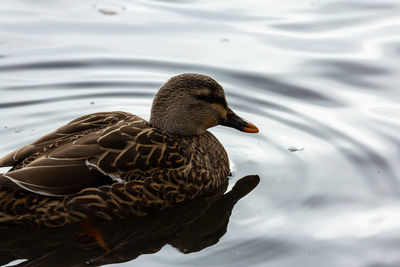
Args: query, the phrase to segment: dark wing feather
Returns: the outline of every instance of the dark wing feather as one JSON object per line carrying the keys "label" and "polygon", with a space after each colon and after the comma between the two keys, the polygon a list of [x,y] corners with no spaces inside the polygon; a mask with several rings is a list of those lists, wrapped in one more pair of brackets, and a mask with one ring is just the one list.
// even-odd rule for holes
{"label": "dark wing feather", "polygon": [[122,113],[100,113],[88,115],[75,120],[52,133],[17,151],[13,155],[8,157],[4,162],[13,161],[14,169],[3,175],[22,187],[40,194],[53,195],[66,195],[76,193],[82,189],[111,183],[110,177],[132,177],[133,172],[150,176],[152,172],[166,168],[177,168],[184,167],[187,163],[182,149],[173,138],[149,126],[143,119],[130,114]]}
{"label": "dark wing feather", "polygon": [[15,170],[3,175],[21,187],[33,192],[46,195],[66,195],[78,192],[84,188],[98,186],[110,183],[110,179],[98,172],[91,170],[81,161],[75,161],[71,160],[67,161],[61,160],[50,160],[44,157],[43,157],[33,162],[35,166],[30,166],[31,164],[23,168]]}
{"label": "dark wing feather", "polygon": [[93,131],[97,129],[101,129],[110,125],[116,124],[119,121],[131,118],[139,118],[129,113],[123,112],[103,112],[99,113],[95,113],[83,116],[78,118],[50,133],[44,136],[32,143],[17,150],[12,152],[0,159],[0,167],[11,166],[18,168],[21,162],[35,156],[35,155],[43,153],[47,150],[67,142],[71,142],[82,137],[85,133]]}

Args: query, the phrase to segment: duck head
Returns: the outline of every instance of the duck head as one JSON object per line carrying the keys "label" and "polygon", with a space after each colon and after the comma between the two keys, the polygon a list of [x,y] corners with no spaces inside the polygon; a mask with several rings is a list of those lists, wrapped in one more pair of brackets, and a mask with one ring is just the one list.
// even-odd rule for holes
{"label": "duck head", "polygon": [[167,132],[182,135],[199,135],[205,132],[208,128],[220,125],[234,128],[244,132],[253,133],[258,133],[258,128],[254,125],[241,118],[232,111],[227,104],[223,88],[212,78],[204,75],[194,74],[182,74],[171,78],[159,89],[154,99],[151,111],[150,123],[155,127]]}

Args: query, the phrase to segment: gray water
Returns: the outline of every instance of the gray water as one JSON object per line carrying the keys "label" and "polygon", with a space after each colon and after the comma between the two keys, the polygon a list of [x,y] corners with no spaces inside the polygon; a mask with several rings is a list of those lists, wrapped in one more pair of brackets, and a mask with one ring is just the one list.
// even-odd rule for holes
{"label": "gray water", "polygon": [[2,0],[0,7],[0,156],[5,154],[84,114],[100,111],[124,110],[148,119],[153,96],[162,83],[173,75],[190,72],[212,75],[225,88],[227,99],[233,110],[259,127],[260,134],[251,135],[221,127],[211,129],[226,148],[232,164],[232,184],[244,175],[257,174],[262,178],[259,186],[235,206],[226,235],[215,245],[186,256],[167,244],[161,251],[116,266],[282,266],[367,267],[400,266],[400,167],[400,106],[399,79],[400,63],[400,1],[385,1],[288,1],[213,1],[209,0],[173,1],[126,0],[122,1],[54,1]]}

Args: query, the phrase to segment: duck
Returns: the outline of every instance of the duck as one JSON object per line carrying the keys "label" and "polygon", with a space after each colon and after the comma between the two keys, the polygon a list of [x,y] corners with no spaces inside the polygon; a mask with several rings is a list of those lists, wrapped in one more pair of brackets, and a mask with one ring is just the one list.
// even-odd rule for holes
{"label": "duck", "polygon": [[94,113],[80,117],[31,143],[12,152],[0,159],[0,167],[11,167],[10,171],[0,174],[0,225],[32,225],[53,227],[62,226],[67,224],[100,219],[109,220],[131,216],[144,216],[214,192],[219,188],[226,185],[230,171],[228,155],[221,143],[208,129],[218,125],[229,127],[248,133],[258,133],[258,128],[233,112],[227,103],[223,87],[211,77],[199,74],[187,73],[172,77],[160,87],[154,98],[149,122],[128,112],[119,111]]}

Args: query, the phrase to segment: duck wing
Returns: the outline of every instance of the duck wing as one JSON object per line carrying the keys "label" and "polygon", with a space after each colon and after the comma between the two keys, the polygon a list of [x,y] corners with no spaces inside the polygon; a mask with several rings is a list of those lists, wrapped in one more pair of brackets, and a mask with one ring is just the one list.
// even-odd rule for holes
{"label": "duck wing", "polygon": [[0,159],[0,167],[12,166],[16,169],[23,167],[27,160],[31,160],[48,150],[50,150],[65,143],[72,142],[84,136],[89,132],[92,132],[99,129],[103,129],[106,127],[114,125],[120,121],[131,119],[140,119],[140,118],[129,113],[116,111],[118,112],[103,112],[86,115],[78,118],[50,133],[42,137],[30,144],[22,147],[12,152]]}
{"label": "duck wing", "polygon": [[0,164],[11,164],[15,168],[2,175],[21,187],[39,194],[58,196],[63,196],[76,193],[83,189],[112,183],[116,180],[120,181],[127,177],[132,178],[133,174],[137,174],[147,176],[153,172],[166,168],[178,168],[187,164],[182,148],[172,137],[152,127],[141,118],[128,113],[114,112],[110,113],[96,113],[79,118],[49,134],[33,143],[12,153],[0,160]]}

